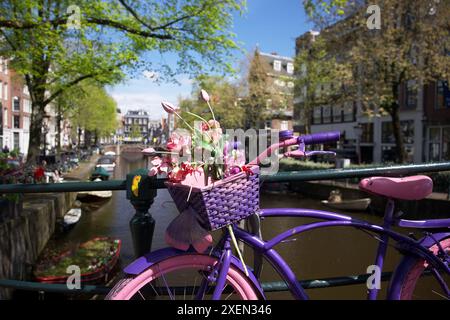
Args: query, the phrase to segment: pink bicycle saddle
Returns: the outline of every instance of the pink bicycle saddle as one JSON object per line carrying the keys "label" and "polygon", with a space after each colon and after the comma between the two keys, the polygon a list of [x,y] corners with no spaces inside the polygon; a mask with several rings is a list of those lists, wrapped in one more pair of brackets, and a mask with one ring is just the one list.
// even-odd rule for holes
{"label": "pink bicycle saddle", "polygon": [[432,193],[433,185],[431,178],[423,175],[416,175],[418,176],[413,176],[401,178],[381,177],[376,177],[366,178],[360,181],[359,188],[370,193],[390,198],[404,200],[420,200],[425,198]]}

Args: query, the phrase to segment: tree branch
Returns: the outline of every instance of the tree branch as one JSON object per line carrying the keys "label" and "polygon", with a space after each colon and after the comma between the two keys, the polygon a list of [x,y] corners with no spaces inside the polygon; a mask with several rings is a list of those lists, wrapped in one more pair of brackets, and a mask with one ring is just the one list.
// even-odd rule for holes
{"label": "tree branch", "polygon": [[[73,80],[68,83],[61,88],[57,90],[48,98],[44,101],[44,105],[47,105],[66,90],[74,86],[84,80],[89,79],[101,74],[103,72],[96,72],[88,74],[87,74]],[[120,64],[115,65],[107,70],[105,71],[111,71],[115,69],[115,68],[119,68],[124,65],[124,63],[120,63]]]}
{"label": "tree branch", "polygon": [[125,1],[126,0],[119,0],[119,1],[128,12],[139,22],[143,25],[151,30],[153,30],[153,28],[147,23],[142,20],[139,16]]}

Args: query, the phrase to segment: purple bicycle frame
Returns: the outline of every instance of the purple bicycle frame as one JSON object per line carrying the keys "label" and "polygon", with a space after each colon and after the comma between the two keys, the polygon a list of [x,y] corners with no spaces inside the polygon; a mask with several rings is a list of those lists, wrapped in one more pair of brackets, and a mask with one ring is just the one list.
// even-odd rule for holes
{"label": "purple bicycle frame", "polygon": [[[375,264],[382,270],[389,237],[394,240],[407,252],[421,257],[437,268],[441,268],[450,274],[450,268],[430,251],[427,246],[434,244],[429,238],[417,240],[391,230],[390,228],[394,223],[404,227],[417,228],[449,228],[450,224],[450,219],[442,219],[417,221],[393,219],[394,207],[394,202],[389,199],[386,209],[384,222],[383,226],[372,224],[366,221],[355,219],[349,216],[330,212],[310,209],[288,208],[280,208],[262,209],[259,214],[260,218],[273,217],[305,217],[326,220],[298,226],[281,233],[268,241],[264,241],[258,237],[244,230],[234,226],[234,231],[236,238],[242,241],[251,247],[259,254],[263,255],[272,266],[279,274],[286,283],[294,298],[299,299],[308,299],[308,296],[299,283],[295,274],[286,262],[274,249],[275,246],[288,238],[298,234],[320,228],[329,227],[347,226],[365,230],[381,234],[381,240],[377,252],[375,260]],[[433,233],[434,238],[439,240],[450,236],[450,232]],[[369,290],[368,299],[373,300],[377,297],[378,290]],[[222,266],[228,266],[230,257],[227,253],[222,262]],[[224,280],[220,279],[217,294],[223,286]],[[213,298],[220,298],[219,293]],[[229,252],[228,248],[222,253]]]}

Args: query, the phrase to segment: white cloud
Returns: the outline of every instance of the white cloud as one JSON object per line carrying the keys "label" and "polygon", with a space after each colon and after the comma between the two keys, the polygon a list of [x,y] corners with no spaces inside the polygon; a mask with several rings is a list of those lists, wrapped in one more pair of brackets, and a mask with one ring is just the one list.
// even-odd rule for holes
{"label": "white cloud", "polygon": [[147,79],[152,81],[156,81],[159,77],[159,74],[157,72],[146,70],[147,71],[143,71],[142,75]]}
{"label": "white cloud", "polygon": [[161,105],[161,101],[166,100],[163,96],[156,93],[129,93],[126,92],[122,93],[113,93],[111,94],[117,103],[123,114],[130,110],[143,109],[149,112],[151,118],[155,120],[159,119],[166,115]]}
{"label": "white cloud", "polygon": [[[177,78],[181,85],[170,83],[166,83],[158,84],[153,81],[145,78],[144,72],[144,78],[134,79],[130,79],[128,82],[108,88],[108,92],[115,100],[122,113],[126,113],[129,110],[143,109],[149,112],[151,119],[159,120],[162,117],[166,117],[166,114],[161,106],[161,101],[167,101],[177,105],[178,97],[188,97],[190,94],[192,81],[187,76],[182,75]],[[148,71],[148,73],[148,77],[152,71]]]}

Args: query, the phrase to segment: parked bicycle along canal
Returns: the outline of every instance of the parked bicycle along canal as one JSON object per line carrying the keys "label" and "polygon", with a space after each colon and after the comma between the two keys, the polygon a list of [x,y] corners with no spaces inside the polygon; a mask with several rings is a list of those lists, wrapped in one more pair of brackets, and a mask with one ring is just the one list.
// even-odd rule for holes
{"label": "parked bicycle along canal", "polygon": [[[377,242],[370,236],[363,232],[348,228],[339,227],[319,230],[307,233],[281,244],[276,248],[289,264],[300,279],[316,279],[341,276],[364,274],[368,266],[373,264]],[[131,235],[129,227],[129,222],[135,212],[125,195],[125,191],[114,191],[111,199],[100,207],[90,211],[84,210],[81,220],[72,230],[52,241],[51,245],[73,245],[84,242],[96,236],[108,236],[122,239],[122,247],[120,259],[122,267],[133,261],[134,257]],[[152,250],[167,246],[164,241],[164,233],[167,226],[178,213],[176,208],[167,191],[158,189],[158,195],[149,211],[156,220],[155,231]],[[278,207],[298,207],[329,210],[320,203],[320,199],[311,199],[296,193],[284,192],[267,192],[261,194],[261,208]],[[322,289],[311,289],[307,291],[312,299],[364,299],[367,288],[365,284]],[[263,238],[268,239],[280,232],[313,220],[294,218],[276,219],[268,218],[263,223]],[[124,154],[117,158],[117,165],[112,179],[124,179],[127,173],[145,166],[145,160],[138,154]],[[400,256],[394,249],[390,248],[387,257],[385,270],[391,271],[399,260]],[[373,214],[357,212],[351,213],[336,211],[377,223],[382,223],[382,218]],[[279,281],[280,277],[265,262],[262,276],[264,281]],[[276,299],[285,298],[291,299],[290,293],[268,293],[268,298]],[[249,265],[252,261],[251,250],[245,250],[245,260]],[[387,282],[382,282],[381,288],[386,290]]]}

